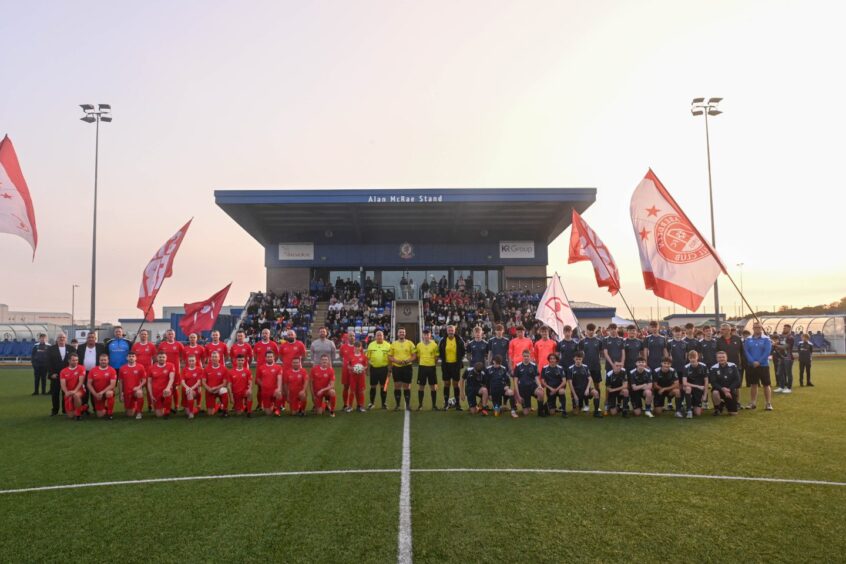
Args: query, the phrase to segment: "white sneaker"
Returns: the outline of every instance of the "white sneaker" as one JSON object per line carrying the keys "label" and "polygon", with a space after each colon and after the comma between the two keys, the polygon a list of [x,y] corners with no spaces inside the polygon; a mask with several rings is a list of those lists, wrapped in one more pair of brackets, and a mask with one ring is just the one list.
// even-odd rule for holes
{"label": "white sneaker", "polygon": [[773,407],[772,404],[768,403],[765,408],[766,411],[773,411]]}
{"label": "white sneaker", "polygon": [[654,416],[651,410],[646,410],[644,413],[646,417],[651,418],[655,417]]}
{"label": "white sneaker", "polygon": [[773,390],[774,393],[782,393],[783,391],[784,390],[780,387],[778,387]]}
{"label": "white sneaker", "polygon": [[136,420],[140,420],[142,419],[142,415],[140,412],[136,414],[135,417]]}
{"label": "white sneaker", "polygon": [[589,412],[590,410],[590,408],[588,404],[584,405],[581,411],[584,412]]}
{"label": "white sneaker", "polygon": [[789,388],[784,388],[781,393],[788,394],[792,393],[792,390]]}
{"label": "white sneaker", "polygon": [[693,414],[692,410],[688,410],[686,414],[686,418],[688,419],[692,419],[693,418]]}

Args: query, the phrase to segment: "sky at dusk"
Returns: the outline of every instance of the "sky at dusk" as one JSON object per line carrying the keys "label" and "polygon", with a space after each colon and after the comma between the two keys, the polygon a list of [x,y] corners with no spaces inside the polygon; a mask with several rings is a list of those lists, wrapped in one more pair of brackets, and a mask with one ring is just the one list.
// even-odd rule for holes
{"label": "sky at dusk", "polygon": [[[87,317],[93,188],[94,126],[80,122],[79,103],[111,103],[115,121],[101,126],[97,318],[103,322],[140,314],[135,308],[141,272],[159,245],[193,215],[194,221],[156,306],[203,300],[232,280],[229,302],[238,305],[265,283],[263,248],[214,204],[214,189],[542,187],[597,187],[597,202],[583,215],[612,251],[620,269],[624,293],[642,317],[656,301],[643,285],[628,209],[632,191],[650,166],[704,234],[709,232],[704,123],[688,110],[692,97],[721,96],[723,114],[710,121],[718,251],[739,282],[741,262],[746,296],[755,307],[828,303],[846,295],[846,262],[842,248],[846,114],[843,110],[846,5],[833,2],[533,1],[177,2],[0,2],[0,134],[12,137],[34,201],[40,240],[34,263],[26,242],[0,233],[0,301],[17,310],[70,311],[71,285],[78,283],[77,318]],[[571,298],[623,307],[619,299],[596,287],[589,263],[566,265],[569,229],[551,245],[549,273],[559,272]],[[725,279],[720,282],[725,310],[732,315],[740,301]]]}

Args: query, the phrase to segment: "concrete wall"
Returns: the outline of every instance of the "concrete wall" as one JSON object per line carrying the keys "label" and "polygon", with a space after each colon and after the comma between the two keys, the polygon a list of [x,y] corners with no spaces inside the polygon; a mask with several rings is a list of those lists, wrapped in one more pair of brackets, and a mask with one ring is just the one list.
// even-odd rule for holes
{"label": "concrete wall", "polygon": [[286,291],[295,291],[308,290],[310,279],[310,269],[301,267],[287,268],[267,267],[266,270],[266,290],[271,292],[280,293]]}
{"label": "concrete wall", "polygon": [[503,267],[503,284],[505,290],[527,289],[543,293],[547,285],[545,265],[534,265],[532,266],[507,266]]}

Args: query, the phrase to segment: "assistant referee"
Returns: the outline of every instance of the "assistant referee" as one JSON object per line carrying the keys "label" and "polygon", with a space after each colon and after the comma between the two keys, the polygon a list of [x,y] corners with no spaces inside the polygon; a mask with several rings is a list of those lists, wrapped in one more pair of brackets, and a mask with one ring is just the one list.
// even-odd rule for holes
{"label": "assistant referee", "polygon": [[375,399],[376,387],[379,387],[381,399],[381,408],[386,410],[387,393],[384,386],[386,382],[388,374],[389,355],[391,350],[391,344],[384,340],[384,334],[381,330],[376,332],[375,339],[367,347],[366,354],[370,368],[370,400],[367,410],[373,409]]}
{"label": "assistant referee", "polygon": [[389,360],[391,363],[394,381],[395,411],[400,409],[400,396],[404,396],[406,410],[410,410],[410,388],[413,372],[413,368],[412,364],[416,359],[416,352],[414,343],[406,339],[406,330],[402,328],[397,330],[397,339],[391,344],[389,356]]}

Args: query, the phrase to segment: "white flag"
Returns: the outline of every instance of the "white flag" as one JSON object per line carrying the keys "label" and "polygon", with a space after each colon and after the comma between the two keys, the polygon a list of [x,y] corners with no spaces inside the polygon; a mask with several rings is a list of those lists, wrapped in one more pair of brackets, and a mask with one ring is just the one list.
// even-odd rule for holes
{"label": "white flag", "polygon": [[551,329],[557,334],[559,338],[563,335],[563,326],[568,325],[573,328],[579,324],[573,312],[557,272],[553,276],[539,303],[537,312],[535,318]]}
{"label": "white flag", "polygon": [[0,142],[0,232],[19,236],[29,243],[33,250],[33,259],[37,245],[38,238],[33,204],[12,143],[7,135]]}

